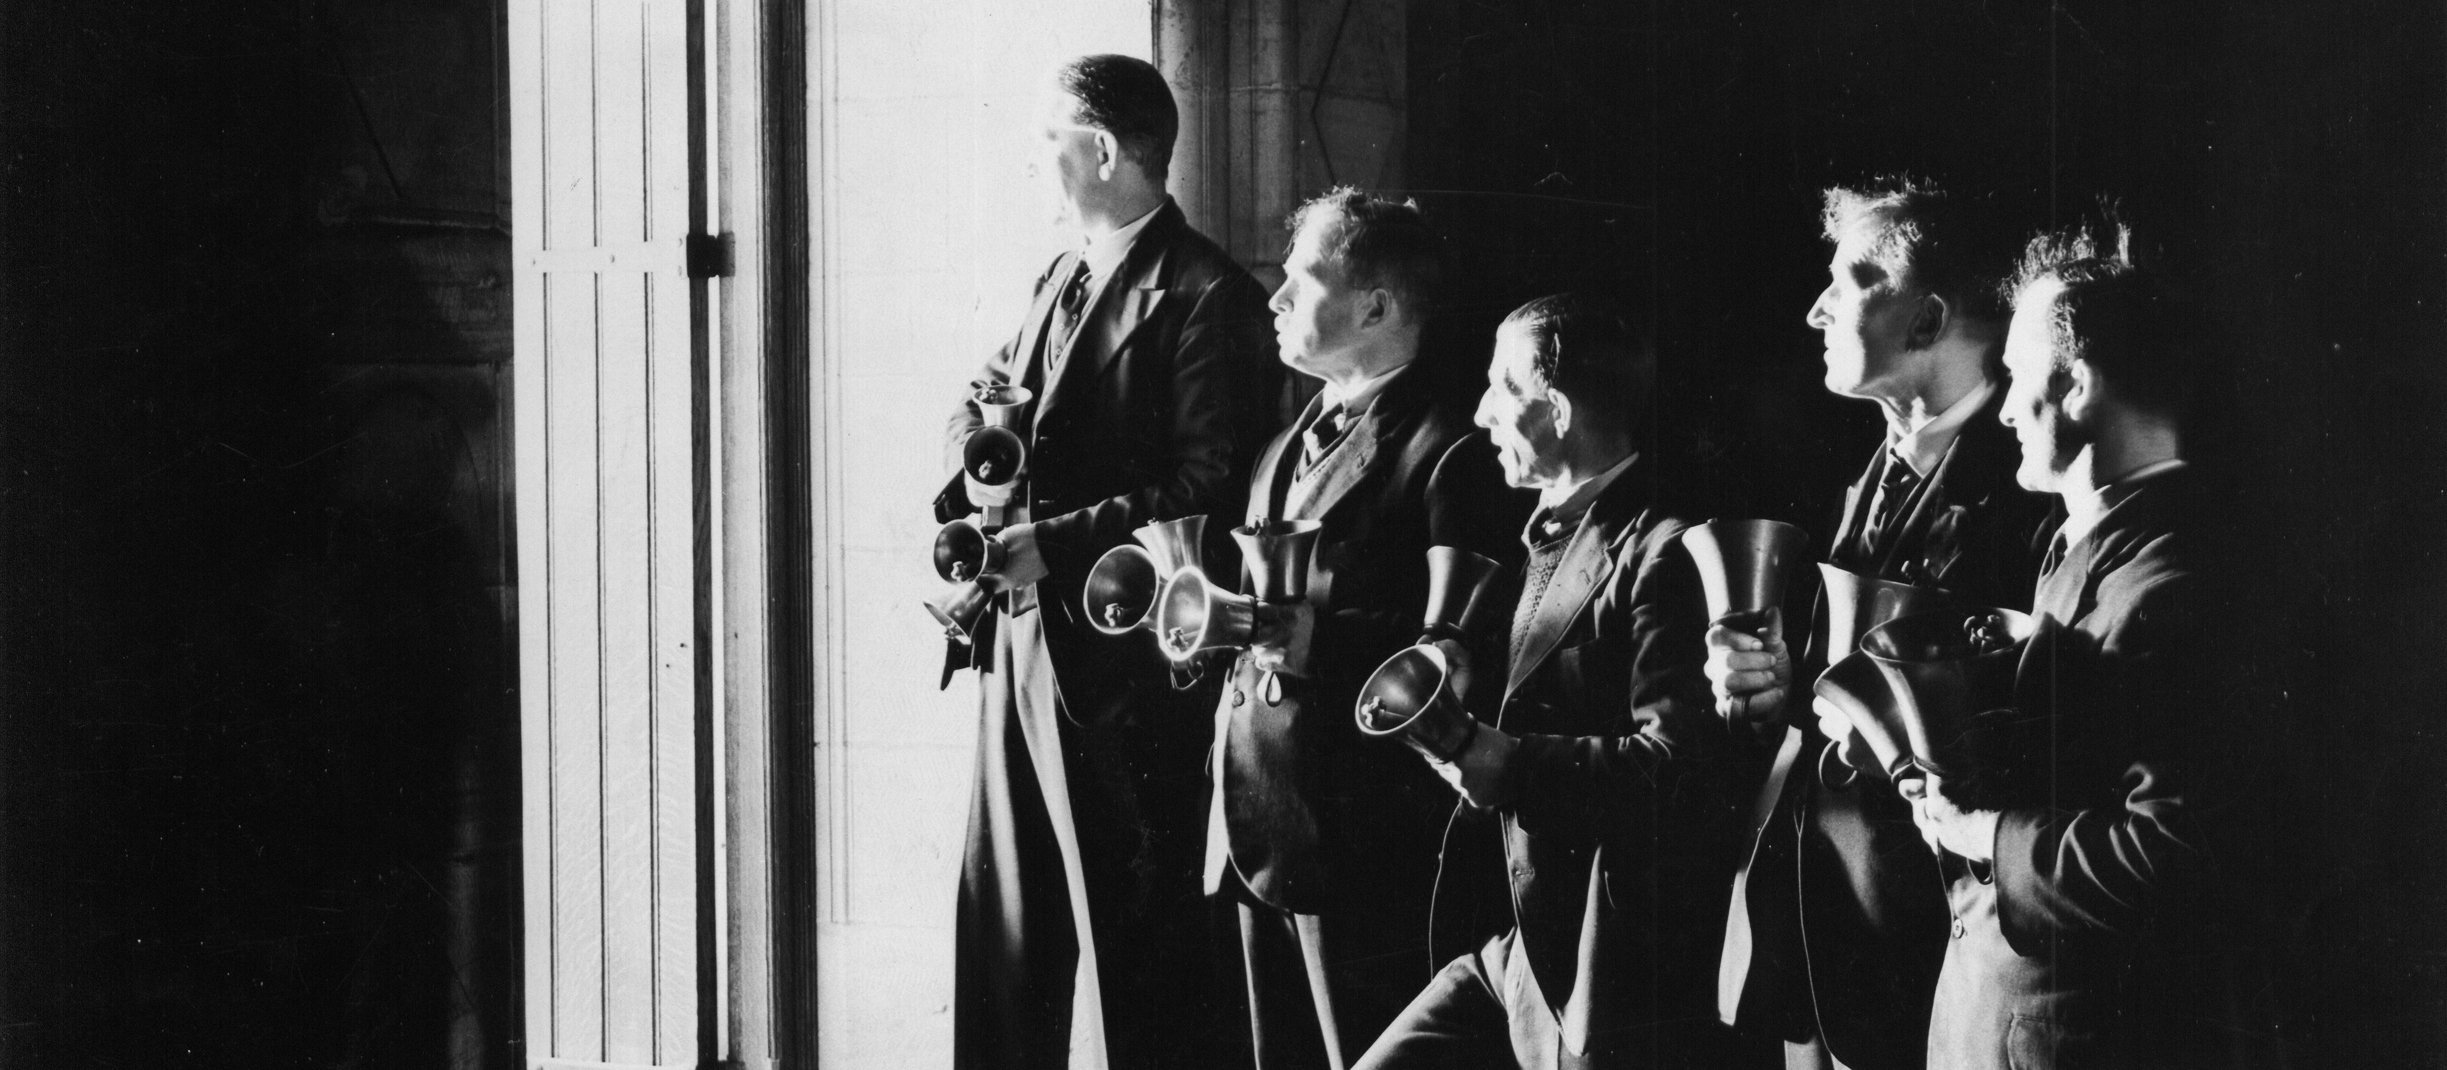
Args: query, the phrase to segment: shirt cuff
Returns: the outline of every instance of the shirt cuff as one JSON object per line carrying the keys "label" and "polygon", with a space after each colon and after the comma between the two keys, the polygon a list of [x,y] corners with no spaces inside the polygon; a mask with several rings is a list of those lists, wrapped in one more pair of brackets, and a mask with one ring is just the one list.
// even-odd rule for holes
{"label": "shirt cuff", "polygon": [[998,575],[999,585],[1005,589],[1014,589],[1036,583],[1047,575],[1048,571],[1038,546],[1032,523],[1022,523],[1005,528],[996,535],[1006,550],[1005,562]]}

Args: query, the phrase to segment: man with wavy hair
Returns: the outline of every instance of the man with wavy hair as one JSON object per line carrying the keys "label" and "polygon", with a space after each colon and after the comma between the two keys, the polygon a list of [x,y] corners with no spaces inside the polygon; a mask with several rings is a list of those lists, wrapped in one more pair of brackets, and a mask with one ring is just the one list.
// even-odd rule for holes
{"label": "man with wavy hair", "polygon": [[[1827,563],[1865,577],[1945,590],[1968,604],[2027,608],[2051,502],[2014,486],[2015,440],[1995,419],[2005,394],[1999,361],[2008,313],[1999,291],[2024,233],[1992,203],[1909,178],[1825,190],[1821,223],[1832,250],[1828,281],[1805,318],[1823,336],[1826,389],[1878,404],[1886,420],[1886,437],[1850,490],[1828,545]],[[1801,643],[1778,626],[1762,637],[1722,627],[1711,629],[1709,670],[1723,714],[1765,728],[1791,723],[1753,811],[1753,844],[1734,883],[1718,980],[1718,1012],[1727,1022],[1782,1038],[1793,1070],[1919,1070],[1944,939],[1945,913],[1934,863],[1918,843],[1909,810],[1841,717],[1823,706],[1812,724],[1810,687],[1823,663],[1793,664]]]}

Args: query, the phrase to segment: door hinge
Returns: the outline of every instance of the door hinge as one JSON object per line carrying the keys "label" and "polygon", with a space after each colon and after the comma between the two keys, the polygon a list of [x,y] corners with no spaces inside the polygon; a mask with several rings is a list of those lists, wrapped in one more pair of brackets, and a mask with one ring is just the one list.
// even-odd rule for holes
{"label": "door hinge", "polygon": [[735,270],[733,235],[690,234],[686,242],[687,276],[697,279],[734,276]]}

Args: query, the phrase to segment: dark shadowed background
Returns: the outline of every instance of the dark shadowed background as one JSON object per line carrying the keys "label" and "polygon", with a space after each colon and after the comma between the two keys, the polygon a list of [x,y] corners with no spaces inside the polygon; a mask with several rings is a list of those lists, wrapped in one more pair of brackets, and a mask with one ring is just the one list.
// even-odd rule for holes
{"label": "dark shadowed background", "polygon": [[[508,441],[510,274],[500,6],[492,0],[0,0],[0,839],[0,1057],[10,1066],[518,1066],[517,743]],[[1872,409],[1825,396],[1806,309],[1826,279],[1815,215],[1821,186],[1903,169],[2002,192],[2046,226],[2110,191],[2208,311],[2218,379],[2194,443],[2266,550],[2264,577],[2283,611],[2304,782],[2296,845],[2307,905],[2287,919],[2289,1032],[2304,1066],[2447,1065],[2447,793],[2438,727],[2447,680],[2447,315],[2447,5],[1824,2],[1415,2],[1409,15],[1407,182],[1453,234],[1463,272],[1443,358],[1463,390],[1497,317],[1526,298],[1568,286],[1608,288],[1653,314],[1667,382],[1660,414],[1688,484],[1727,511],[1821,522],[1880,433]]]}

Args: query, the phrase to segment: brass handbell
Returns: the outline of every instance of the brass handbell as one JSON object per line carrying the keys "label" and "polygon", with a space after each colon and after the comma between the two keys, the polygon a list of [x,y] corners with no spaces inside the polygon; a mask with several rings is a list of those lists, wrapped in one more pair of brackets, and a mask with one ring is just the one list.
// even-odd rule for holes
{"label": "brass handbell", "polygon": [[1167,582],[1158,600],[1155,624],[1160,648],[1173,661],[1188,661],[1203,650],[1246,648],[1255,632],[1259,603],[1286,604],[1305,597],[1310,560],[1322,525],[1316,520],[1270,522],[1262,519],[1253,524],[1232,530],[1257,593],[1245,596],[1216,587],[1198,566],[1184,567]]}
{"label": "brass handbell", "polygon": [[1875,627],[1902,616],[1940,609],[1955,601],[1954,596],[1943,590],[1858,575],[1830,564],[1818,564],[1828,609],[1827,645],[1823,661],[1832,666],[1857,650],[1861,637]]}
{"label": "brass handbell", "polygon": [[1120,546],[1106,552],[1087,576],[1083,590],[1083,606],[1092,625],[1107,635],[1123,635],[1137,630],[1154,630],[1155,611],[1166,580],[1198,563],[1206,516],[1197,516],[1143,525],[1133,535],[1143,546]]}
{"label": "brass handbell", "polygon": [[[1399,736],[1403,742],[1431,758],[1449,762],[1475,731],[1475,723],[1450,685],[1450,665],[1444,652],[1429,642],[1398,651],[1374,672],[1358,697],[1355,713],[1359,730],[1367,737]],[[1499,565],[1496,561],[1455,547],[1439,546],[1428,549],[1428,600],[1422,630],[1431,634],[1448,629],[1467,636],[1487,610],[1486,595],[1494,583]]]}
{"label": "brass handbell", "polygon": [[1270,521],[1261,518],[1253,524],[1233,529],[1232,536],[1241,549],[1245,566],[1251,576],[1257,601],[1279,604],[1305,599],[1311,560],[1323,524],[1317,520]]}
{"label": "brass handbell", "polygon": [[1813,686],[1814,695],[1839,709],[1888,780],[1898,779],[1910,773],[1913,757],[1896,694],[1879,664],[1865,653],[1856,651],[1835,662],[1823,671]]}
{"label": "brass handbell", "polygon": [[1395,736],[1425,756],[1440,761],[1453,762],[1475,733],[1476,721],[1463,707],[1450,684],[1450,665],[1442,649],[1424,644],[1403,649],[1380,666],[1365,683],[1357,698],[1356,717],[1362,733],[1374,737]]}
{"label": "brass handbell", "polygon": [[973,643],[979,621],[992,605],[992,592],[978,581],[972,580],[957,584],[942,594],[924,603],[926,609],[944,629],[947,638],[965,645]]}
{"label": "brass handbell", "polygon": [[1010,384],[996,384],[979,388],[973,396],[985,425],[1017,431],[1024,426],[1027,405],[1035,398],[1033,392],[1027,388]]}
{"label": "brass handbell", "polygon": [[1184,568],[1164,584],[1153,619],[1160,648],[1171,661],[1186,662],[1205,650],[1245,647],[1255,631],[1256,598],[1214,587],[1199,567]]}
{"label": "brass handbell", "polygon": [[1896,723],[1886,730],[1908,747],[1908,764],[1945,776],[1959,771],[1952,762],[1975,719],[1992,711],[2013,709],[2018,668],[2031,639],[2041,631],[2041,619],[2007,609],[1941,610],[1904,615],[1867,631],[1858,650],[1878,666],[1895,698],[1889,710]]}
{"label": "brass handbell", "polygon": [[1757,635],[1766,628],[1766,611],[1782,604],[1792,570],[1807,554],[1808,536],[1790,523],[1755,520],[1711,521],[1686,530],[1681,540],[1697,566],[1710,621]]}
{"label": "brass handbell", "polygon": [[1024,470],[1027,454],[1026,444],[1015,431],[1004,427],[989,425],[972,432],[963,447],[962,465],[965,473],[980,484],[996,487],[1007,486],[1017,480]]}
{"label": "brass handbell", "polygon": [[[1872,628],[1907,614],[1931,611],[1956,603],[1954,596],[1942,590],[1864,576],[1824,563],[1818,564],[1827,608],[1823,660],[1829,667],[1826,675],[1832,675],[1856,653],[1861,637]],[[1814,692],[1845,711],[1854,726],[1853,738],[1837,740],[1841,759],[1849,764],[1859,761],[1864,747],[1890,776],[1898,770],[1897,757],[1909,753],[1891,727],[1897,723],[1889,715],[1885,721],[1863,721],[1874,702],[1891,702],[1891,694],[1874,662],[1862,657],[1831,685],[1820,684]],[[1830,685],[1839,693],[1830,695]]]}
{"label": "brass handbell", "polygon": [[958,583],[982,579],[1000,572],[1009,557],[1007,547],[1000,539],[988,534],[974,522],[963,519],[949,522],[940,528],[934,542],[932,555],[939,577],[947,582]]}

